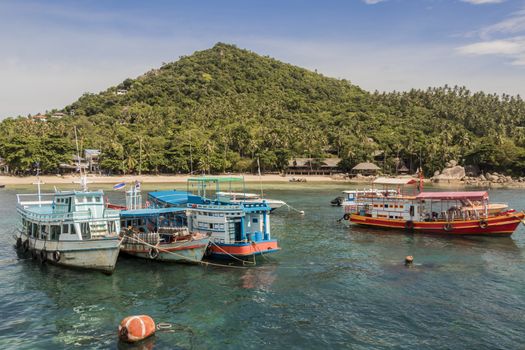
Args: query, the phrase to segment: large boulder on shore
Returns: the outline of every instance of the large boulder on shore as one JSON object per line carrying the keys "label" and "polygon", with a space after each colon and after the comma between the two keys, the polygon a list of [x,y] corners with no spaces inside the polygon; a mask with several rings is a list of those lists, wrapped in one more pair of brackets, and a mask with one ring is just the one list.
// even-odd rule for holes
{"label": "large boulder on shore", "polygon": [[442,182],[459,181],[464,178],[466,174],[465,169],[464,167],[457,165],[450,167],[444,169],[439,175],[435,176],[431,179],[435,182]]}

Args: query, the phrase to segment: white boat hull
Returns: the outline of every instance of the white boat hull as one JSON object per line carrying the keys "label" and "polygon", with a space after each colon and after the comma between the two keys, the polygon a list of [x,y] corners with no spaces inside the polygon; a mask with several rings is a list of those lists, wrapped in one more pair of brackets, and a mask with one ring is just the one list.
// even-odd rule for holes
{"label": "white boat hull", "polygon": [[[85,240],[81,241],[53,241],[30,238],[25,234],[20,235],[22,246],[18,248],[24,253],[30,253],[42,260],[56,265],[77,268],[99,270],[108,273],[112,273],[115,267],[119,252],[120,244],[120,239],[117,237]],[[23,243],[28,240],[28,244],[27,249]]]}

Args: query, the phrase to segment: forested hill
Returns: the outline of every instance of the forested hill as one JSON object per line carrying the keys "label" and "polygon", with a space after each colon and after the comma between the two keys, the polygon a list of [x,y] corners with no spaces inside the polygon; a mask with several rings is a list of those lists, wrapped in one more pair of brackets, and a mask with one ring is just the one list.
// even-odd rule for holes
{"label": "forested hill", "polygon": [[520,97],[500,96],[469,92],[466,88],[447,87],[396,93],[369,93],[345,80],[338,80],[219,42],[211,49],[195,53],[151,71],[135,79],[129,79],[98,94],[85,94],[62,111],[66,116],[41,122],[28,118],[7,119],[0,123],[0,155],[14,171],[25,171],[37,160],[45,171],[53,172],[59,163],[68,162],[74,151],[74,125],[78,131],[81,148],[96,148],[102,151],[102,167],[106,170],[129,173],[138,171],[141,156],[141,172],[188,172],[193,165],[194,171],[252,171],[258,157],[264,171],[283,169],[293,157],[341,157],[341,167],[348,168],[361,161],[380,158],[391,170],[397,157],[413,168],[422,163],[428,175],[452,158],[463,164],[477,164],[483,169],[522,174],[525,170],[525,103]]}

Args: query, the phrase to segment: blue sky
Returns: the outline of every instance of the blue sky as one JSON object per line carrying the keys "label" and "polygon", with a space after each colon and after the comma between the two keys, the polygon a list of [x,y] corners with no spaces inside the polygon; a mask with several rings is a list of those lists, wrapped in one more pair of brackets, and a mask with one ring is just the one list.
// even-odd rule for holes
{"label": "blue sky", "polygon": [[347,79],[365,89],[385,91],[448,85],[466,85],[470,90],[525,95],[525,0],[333,0],[317,1],[299,0],[145,1],[113,1],[109,0],[71,1],[30,1],[0,0],[0,117],[33,114],[64,106],[74,101],[84,92],[96,92],[184,55],[213,46],[217,42],[226,42],[334,77]]}

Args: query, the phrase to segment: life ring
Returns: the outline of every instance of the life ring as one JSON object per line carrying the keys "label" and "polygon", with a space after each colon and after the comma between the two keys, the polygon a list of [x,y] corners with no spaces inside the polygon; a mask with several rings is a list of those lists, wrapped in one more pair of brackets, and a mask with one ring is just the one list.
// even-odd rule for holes
{"label": "life ring", "polygon": [[449,222],[447,223],[443,226],[443,230],[447,232],[451,231],[453,228],[452,224]]}
{"label": "life ring", "polygon": [[29,239],[25,240],[22,244],[22,249],[25,253],[26,252],[29,250]]}
{"label": "life ring", "polygon": [[53,252],[53,258],[54,262],[59,262],[61,258],[61,254],[60,251],[57,250]]}
{"label": "life ring", "polygon": [[153,260],[158,258],[159,254],[159,250],[157,248],[153,247],[149,250],[149,252],[148,254],[150,259],[154,259]]}
{"label": "life ring", "polygon": [[22,244],[22,240],[19,236],[16,241],[16,248],[19,249],[21,248]]}
{"label": "life ring", "polygon": [[47,251],[44,249],[43,248],[40,252],[40,259],[42,263],[45,263],[47,260]]}
{"label": "life ring", "polygon": [[414,228],[414,222],[411,220],[409,220],[405,222],[405,229],[408,231],[412,231]]}
{"label": "life ring", "polygon": [[479,227],[483,229],[486,229],[488,226],[488,222],[485,220],[483,219],[479,221]]}
{"label": "life ring", "polygon": [[346,213],[345,213],[343,217],[344,220],[349,220],[350,216],[350,214]]}

